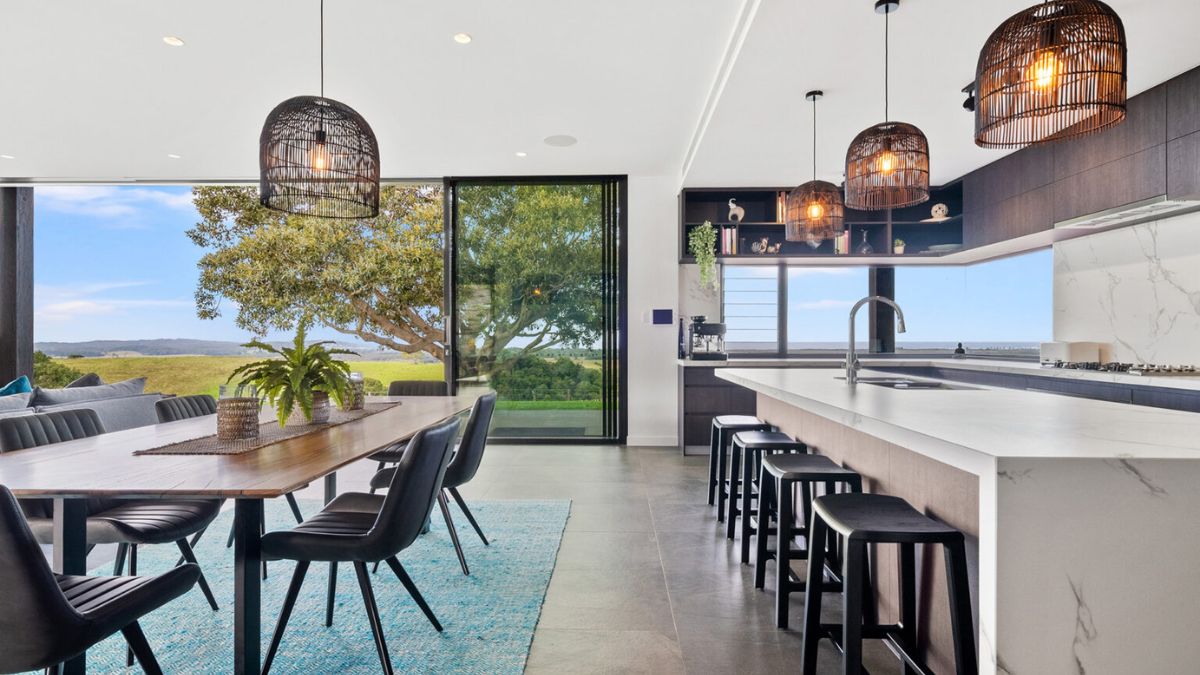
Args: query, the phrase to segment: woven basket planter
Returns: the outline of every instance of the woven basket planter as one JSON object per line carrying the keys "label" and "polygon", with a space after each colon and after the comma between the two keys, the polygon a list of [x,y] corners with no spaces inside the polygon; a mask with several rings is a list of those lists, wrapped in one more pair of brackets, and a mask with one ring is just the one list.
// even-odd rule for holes
{"label": "woven basket planter", "polygon": [[305,418],[302,410],[299,405],[295,405],[287,421],[287,426],[302,426],[312,424],[316,425],[328,423],[331,409],[329,397],[326,392],[313,391],[313,396],[312,417],[311,421]]}
{"label": "woven basket planter", "polygon": [[238,397],[220,399],[217,403],[217,438],[222,441],[229,441],[255,439],[259,436],[259,402],[257,398]]}

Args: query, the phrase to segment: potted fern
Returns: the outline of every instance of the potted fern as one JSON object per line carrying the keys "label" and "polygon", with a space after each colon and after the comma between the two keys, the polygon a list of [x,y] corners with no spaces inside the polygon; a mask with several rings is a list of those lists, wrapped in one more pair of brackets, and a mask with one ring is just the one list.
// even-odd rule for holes
{"label": "potted fern", "polygon": [[306,328],[302,325],[298,328],[292,347],[278,348],[255,339],[242,346],[256,348],[281,357],[252,362],[234,369],[227,382],[241,376],[240,385],[255,385],[264,401],[273,404],[280,426],[328,423],[331,397],[339,406],[350,390],[349,365],[334,357],[344,355],[358,355],[350,350],[326,348],[331,342],[323,341],[305,345]]}

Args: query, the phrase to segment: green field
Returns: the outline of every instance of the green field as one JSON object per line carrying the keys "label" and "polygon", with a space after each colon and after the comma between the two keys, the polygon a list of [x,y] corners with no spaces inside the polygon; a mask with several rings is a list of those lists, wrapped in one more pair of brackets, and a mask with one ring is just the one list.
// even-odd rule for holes
{"label": "green field", "polygon": [[[147,377],[146,391],[182,395],[207,393],[214,396],[218,395],[218,388],[235,368],[257,358],[244,356],[131,356],[127,357],[95,357],[55,360],[84,373],[95,372],[107,383],[140,377]],[[439,363],[417,363],[405,361],[348,361],[352,370],[386,385],[393,380],[440,380],[444,377],[443,365]],[[596,400],[577,401],[500,401],[497,408],[509,410],[599,410],[602,402]]]}
{"label": "green field", "polygon": [[[133,356],[129,357],[106,357],[71,359],[60,359],[62,363],[82,372],[95,372],[106,382],[114,382],[137,377],[147,377],[146,391],[184,395],[206,393],[217,396],[219,384],[224,383],[231,372],[240,365],[258,359],[254,357],[236,356]],[[392,380],[439,380],[443,378],[443,366],[438,363],[417,363],[401,361],[349,361],[352,371],[361,372],[367,378],[377,379],[385,385]]]}

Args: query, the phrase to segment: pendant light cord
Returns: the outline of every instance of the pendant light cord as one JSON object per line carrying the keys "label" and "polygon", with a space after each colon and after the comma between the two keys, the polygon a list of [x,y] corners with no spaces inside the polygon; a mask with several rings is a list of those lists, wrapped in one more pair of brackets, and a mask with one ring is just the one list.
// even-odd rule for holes
{"label": "pendant light cord", "polygon": [[889,79],[890,21],[890,8],[885,14],[885,113],[884,117],[885,121],[890,121],[889,110]]}
{"label": "pendant light cord", "polygon": [[813,160],[813,180],[817,180],[817,114],[816,97],[814,96],[812,101],[813,113],[813,148],[812,152]]}
{"label": "pendant light cord", "polygon": [[324,60],[324,0],[320,0],[320,97],[324,98],[325,61]]}

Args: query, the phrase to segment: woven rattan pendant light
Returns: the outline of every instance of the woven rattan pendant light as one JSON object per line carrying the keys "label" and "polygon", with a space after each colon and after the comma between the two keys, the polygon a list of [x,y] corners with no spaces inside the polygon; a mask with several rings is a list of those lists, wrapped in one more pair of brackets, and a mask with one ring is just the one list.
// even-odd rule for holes
{"label": "woven rattan pendant light", "polygon": [[815,249],[823,240],[832,238],[844,230],[844,206],[841,188],[827,181],[817,180],[816,158],[817,138],[816,102],[823,97],[823,91],[815,90],[806,93],[805,98],[813,104],[813,179],[791,190],[788,195],[786,207],[785,238],[789,241],[804,241]]}
{"label": "woven rattan pendant light", "polygon": [[[885,121],[860,132],[849,146],[846,161],[845,205],[850,208],[865,210],[878,210],[904,207],[922,203],[929,199],[929,155],[928,142],[923,132],[914,125],[901,122]],[[888,46],[890,35],[890,13],[898,9],[900,0],[876,0],[875,11],[885,15],[885,119],[888,119]]]}
{"label": "woven rattan pendant light", "polygon": [[1014,15],[998,27],[981,49],[976,72],[975,140],[978,146],[994,148],[1015,148],[1097,132],[1123,121],[1126,114],[1127,45],[1122,21],[1108,5],[1098,0],[1050,0]]}
{"label": "woven rattan pendant light", "polygon": [[290,213],[332,218],[368,218],[378,215],[380,196],[380,169],[378,145],[374,133],[364,118],[346,104],[324,97],[324,0],[321,1],[321,96],[297,96],[280,103],[267,117],[260,136],[260,201],[266,207]]}

